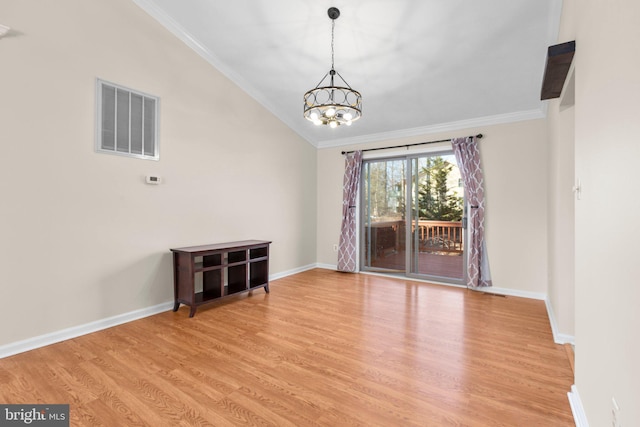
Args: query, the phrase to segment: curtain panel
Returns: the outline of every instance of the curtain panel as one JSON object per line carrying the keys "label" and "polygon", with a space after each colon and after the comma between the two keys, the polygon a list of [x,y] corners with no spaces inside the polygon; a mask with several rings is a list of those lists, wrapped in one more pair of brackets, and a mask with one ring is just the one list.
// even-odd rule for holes
{"label": "curtain panel", "polygon": [[492,286],[484,234],[484,211],[485,207],[483,173],[481,166],[479,149],[476,137],[466,137],[462,138],[453,138],[452,143],[454,151],[464,185],[467,202],[469,208],[467,225],[468,251],[467,274],[467,286],[471,288]]}
{"label": "curtain panel", "polygon": [[343,198],[341,231],[339,243],[337,270],[345,272],[357,272],[357,258],[356,219],[356,201],[360,180],[362,160],[362,151],[356,151],[345,155],[345,171],[343,183]]}

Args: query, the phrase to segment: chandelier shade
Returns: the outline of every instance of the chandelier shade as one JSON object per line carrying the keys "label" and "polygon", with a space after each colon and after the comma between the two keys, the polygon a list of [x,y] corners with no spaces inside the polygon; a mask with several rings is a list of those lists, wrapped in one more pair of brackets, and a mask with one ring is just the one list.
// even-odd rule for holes
{"label": "chandelier shade", "polygon": [[335,20],[341,15],[337,8],[332,7],[328,10],[328,14],[332,21],[331,53],[332,57],[331,69],[322,79],[315,88],[308,91],[304,94],[304,117],[316,125],[327,125],[333,128],[343,124],[349,126],[362,116],[362,97],[360,93],[352,88],[334,68],[334,36]]}

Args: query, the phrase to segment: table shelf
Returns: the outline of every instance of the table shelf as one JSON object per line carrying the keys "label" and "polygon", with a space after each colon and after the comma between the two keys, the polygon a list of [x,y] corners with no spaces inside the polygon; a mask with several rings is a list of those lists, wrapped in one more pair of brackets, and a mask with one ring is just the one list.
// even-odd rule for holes
{"label": "table shelf", "polygon": [[[170,249],[173,254],[174,278],[174,311],[178,310],[181,303],[191,307],[189,317],[193,317],[198,306],[212,302],[222,298],[244,292],[250,292],[261,287],[269,294],[269,249],[270,241],[254,240],[241,241],[179,248]],[[201,274],[202,290],[196,290],[196,278]]]}

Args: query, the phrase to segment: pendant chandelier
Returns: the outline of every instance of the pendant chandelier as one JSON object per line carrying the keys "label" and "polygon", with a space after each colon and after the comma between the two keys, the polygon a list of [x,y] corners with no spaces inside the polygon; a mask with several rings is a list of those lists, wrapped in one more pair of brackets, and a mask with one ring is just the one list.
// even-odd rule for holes
{"label": "pendant chandelier", "polygon": [[[335,21],[340,15],[340,11],[332,6],[328,11],[328,16],[332,21],[331,44],[331,69],[315,87],[304,94],[304,117],[317,125],[327,125],[333,128],[343,124],[349,126],[362,115],[361,108],[362,97],[358,91],[353,90],[350,86],[334,68],[334,35]],[[328,80],[328,85],[324,82]]]}

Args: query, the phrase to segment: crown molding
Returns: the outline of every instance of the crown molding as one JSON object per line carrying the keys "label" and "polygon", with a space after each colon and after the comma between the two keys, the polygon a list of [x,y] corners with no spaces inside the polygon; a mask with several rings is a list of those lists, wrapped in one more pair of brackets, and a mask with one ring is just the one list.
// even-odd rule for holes
{"label": "crown molding", "polygon": [[202,44],[189,32],[163,10],[150,0],[132,0],[134,3],[190,48],[252,98],[270,112],[304,140],[315,147],[318,146],[301,134],[296,128],[296,124],[285,118],[286,116],[274,105],[264,97],[248,82],[231,69],[210,50]]}
{"label": "crown molding", "polygon": [[550,9],[549,17],[548,22],[548,34],[547,34],[549,46],[557,43],[560,29],[563,3],[563,0],[553,0]]}
{"label": "crown molding", "polygon": [[405,129],[397,131],[379,133],[355,137],[320,141],[317,145],[318,149],[325,148],[330,148],[355,145],[416,136],[450,131],[509,123],[530,120],[546,118],[546,106],[542,102],[540,109],[483,117],[428,126]]}

